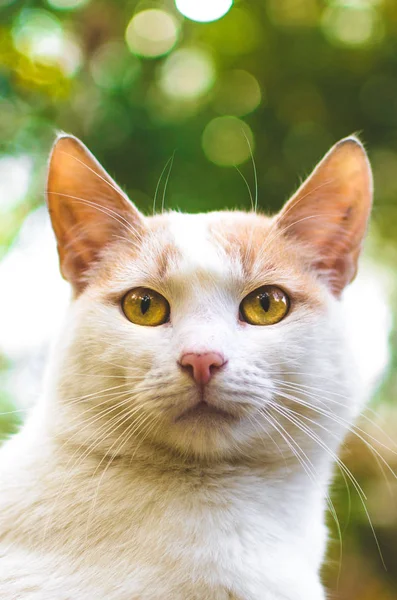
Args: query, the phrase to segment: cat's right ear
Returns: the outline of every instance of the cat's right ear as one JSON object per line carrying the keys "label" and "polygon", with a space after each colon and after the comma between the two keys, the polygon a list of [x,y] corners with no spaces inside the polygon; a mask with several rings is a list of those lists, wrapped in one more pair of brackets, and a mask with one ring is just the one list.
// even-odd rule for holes
{"label": "cat's right ear", "polygon": [[119,236],[132,240],[141,235],[144,229],[144,218],[81,141],[70,135],[60,135],[55,143],[50,156],[46,198],[52,224],[57,240],[61,271],[63,275],[73,286],[77,293],[83,290],[87,282],[87,274],[91,267],[97,262],[101,252]]}

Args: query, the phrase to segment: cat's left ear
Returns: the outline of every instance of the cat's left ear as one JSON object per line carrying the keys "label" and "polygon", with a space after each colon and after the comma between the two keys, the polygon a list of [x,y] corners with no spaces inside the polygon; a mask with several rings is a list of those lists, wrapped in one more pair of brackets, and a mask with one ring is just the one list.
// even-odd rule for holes
{"label": "cat's left ear", "polygon": [[47,189],[47,202],[52,224],[57,240],[61,271],[63,275],[73,286],[77,294],[86,286],[90,270],[100,259],[102,251],[121,237],[132,241],[144,231],[144,218],[119,187],[80,140],[70,135],[61,135],[54,144],[50,158]]}
{"label": "cat's left ear", "polygon": [[353,280],[357,270],[357,263],[365,234],[372,204],[373,186],[371,168],[364,148],[357,138],[349,137],[336,144],[327,154],[304,183],[276,217],[275,224],[280,233],[299,242],[308,259],[310,267],[325,281],[334,295],[339,296],[345,286]]}

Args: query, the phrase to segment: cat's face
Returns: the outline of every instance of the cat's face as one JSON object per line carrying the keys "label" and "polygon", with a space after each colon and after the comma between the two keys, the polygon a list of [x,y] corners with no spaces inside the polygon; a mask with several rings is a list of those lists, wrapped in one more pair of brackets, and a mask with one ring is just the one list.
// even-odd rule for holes
{"label": "cat's face", "polygon": [[[226,455],[251,457],[256,453],[281,456],[296,451],[294,439],[309,446],[321,427],[326,427],[332,436],[357,409],[353,372],[344,333],[340,291],[353,277],[371,202],[371,176],[365,152],[355,139],[337,145],[279,215],[271,219],[252,213],[224,212],[195,215],[168,213],[148,218],[141,216],[79,142],[67,136],[59,140],[52,155],[48,194],[50,210],[58,240],[63,274],[72,282],[76,295],[64,336],[56,385],[63,418],[80,443],[112,455],[133,454],[139,444],[153,444],[205,459]],[[331,411],[335,420],[324,414]]]}

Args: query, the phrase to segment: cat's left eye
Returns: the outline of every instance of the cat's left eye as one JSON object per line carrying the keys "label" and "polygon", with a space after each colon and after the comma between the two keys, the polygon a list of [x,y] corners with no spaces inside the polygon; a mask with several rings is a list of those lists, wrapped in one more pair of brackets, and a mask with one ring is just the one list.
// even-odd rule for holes
{"label": "cat's left eye", "polygon": [[281,289],[275,286],[263,286],[255,290],[246,296],[241,303],[240,308],[241,319],[252,325],[270,325],[275,324],[282,320],[288,313],[290,305],[290,300],[286,293]]}
{"label": "cat's left eye", "polygon": [[150,326],[152,327],[161,325],[165,323],[169,320],[170,312],[170,307],[166,298],[157,292],[148,288],[139,287],[131,290],[123,297],[121,304],[122,309],[127,319],[133,323],[144,326]]}

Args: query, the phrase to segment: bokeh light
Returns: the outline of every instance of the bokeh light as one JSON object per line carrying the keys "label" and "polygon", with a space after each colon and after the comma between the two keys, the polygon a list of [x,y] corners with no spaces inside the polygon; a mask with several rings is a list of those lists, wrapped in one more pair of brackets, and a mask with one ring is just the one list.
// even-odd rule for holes
{"label": "bokeh light", "polygon": [[250,73],[246,71],[237,69],[228,71],[221,76],[217,88],[213,104],[216,111],[221,114],[227,114],[237,116],[243,116],[255,110],[261,102],[262,96],[260,85],[255,77]]}
{"label": "bokeh light", "polygon": [[355,2],[349,5],[343,6],[330,6],[324,13],[322,20],[323,30],[331,42],[338,45],[353,46],[362,46],[379,41],[384,33],[383,25],[376,10],[368,4]]}
{"label": "bokeh light", "polygon": [[49,12],[41,9],[26,9],[21,12],[20,18],[15,22],[12,32],[13,41],[16,49],[22,54],[26,55],[30,59],[43,65],[56,66],[62,69],[65,75],[72,76],[78,69],[81,63],[82,58],[80,48],[72,36],[67,34],[59,20]]}
{"label": "bokeh light", "polygon": [[48,3],[52,8],[60,10],[73,10],[85,6],[91,0],[47,0]]}
{"label": "bokeh light", "polygon": [[64,35],[61,51],[58,57],[57,64],[62,70],[65,75],[69,77],[73,76],[80,68],[83,60],[82,52],[80,47],[73,37]]}
{"label": "bokeh light", "polygon": [[160,87],[163,92],[170,97],[178,99],[187,100],[198,98],[207,92],[214,84],[216,75],[214,62],[212,56],[206,51],[199,48],[181,48],[170,55],[163,64],[160,71],[159,82]]}
{"label": "bokeh light", "polygon": [[213,119],[209,122],[204,130],[202,138],[202,146],[205,154],[210,161],[221,166],[234,166],[242,163],[249,159],[253,150],[254,143],[254,139],[252,131],[248,125],[243,121],[233,116],[224,116]]}
{"label": "bokeh light", "polygon": [[14,26],[12,32],[14,43],[18,51],[29,56],[30,58],[50,63],[56,61],[62,51],[63,35],[62,26],[59,20],[53,15],[47,11],[39,9],[25,9],[21,14]]}
{"label": "bokeh light", "polygon": [[170,125],[172,124],[180,126],[182,122],[188,122],[201,111],[202,107],[206,104],[206,95],[194,98],[171,96],[162,91],[157,81],[149,90],[147,97],[147,107],[151,117],[151,121],[158,126],[163,125]]}
{"label": "bokeh light", "polygon": [[125,37],[129,48],[133,53],[143,57],[152,58],[158,57],[167,54],[174,46],[178,37],[179,25],[175,17],[163,10],[157,9],[148,9],[137,13],[133,16],[128,25],[126,30]]}
{"label": "bokeh light", "polygon": [[229,11],[233,4],[233,0],[175,0],[176,7],[182,15],[193,21],[202,22],[209,22],[217,20],[224,16]]}

